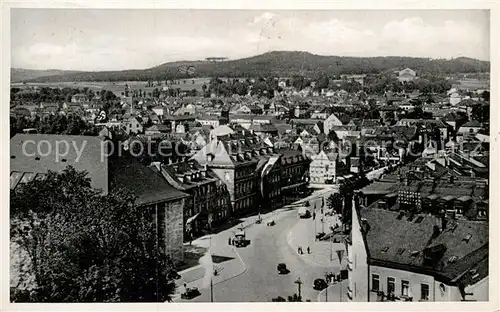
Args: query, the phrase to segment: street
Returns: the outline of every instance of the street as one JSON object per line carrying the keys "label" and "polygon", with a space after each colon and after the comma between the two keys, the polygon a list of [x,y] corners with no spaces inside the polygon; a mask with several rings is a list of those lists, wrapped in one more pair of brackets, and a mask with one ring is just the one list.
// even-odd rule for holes
{"label": "street", "polygon": [[[328,242],[318,242],[318,246],[311,243],[312,250],[311,254],[298,255],[295,244],[304,240],[314,242],[314,222],[312,218],[306,219],[298,219],[296,207],[288,209],[281,209],[266,218],[275,220],[276,226],[267,226],[265,219],[261,224],[254,224],[245,229],[246,235],[251,242],[249,246],[241,248],[235,248],[237,255],[235,259],[221,264],[223,273],[227,274],[230,267],[234,272],[233,276],[221,281],[214,279],[213,294],[214,302],[267,302],[276,297],[281,296],[286,299],[299,291],[295,282],[299,277],[303,283],[301,287],[301,293],[303,300],[317,301],[320,292],[312,288],[313,281],[317,278],[325,278],[325,273],[338,272],[339,268],[338,258],[334,252],[335,257],[330,260],[330,246]],[[197,286],[202,294],[188,302],[210,302],[210,288],[193,282],[189,287]],[[212,236],[211,241],[212,246],[227,246],[231,230],[226,233],[222,233]],[[279,275],[276,266],[280,263],[285,263],[290,271],[287,275]],[[343,244],[334,244],[334,250],[343,248]],[[302,247],[306,253],[306,244]]]}

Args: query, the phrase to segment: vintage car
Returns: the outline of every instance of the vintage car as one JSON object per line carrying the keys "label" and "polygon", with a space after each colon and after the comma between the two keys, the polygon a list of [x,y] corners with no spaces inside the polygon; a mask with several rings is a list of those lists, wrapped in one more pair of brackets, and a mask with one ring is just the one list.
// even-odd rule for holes
{"label": "vintage car", "polygon": [[175,270],[171,270],[168,274],[169,275],[167,275],[169,279],[174,279],[176,280],[181,278],[181,277]]}
{"label": "vintage car", "polygon": [[240,232],[235,233],[233,242],[234,246],[239,247],[244,247],[248,245],[248,241],[246,239],[246,235],[244,231],[240,231]]}
{"label": "vintage car", "polygon": [[311,214],[309,210],[305,207],[300,207],[298,211],[298,216],[301,218],[310,218],[311,216]]}
{"label": "vintage car", "polygon": [[181,294],[181,298],[184,299],[192,299],[200,295],[201,294],[198,289],[199,288],[193,287],[191,288],[186,288],[186,290],[185,292]]}
{"label": "vintage car", "polygon": [[287,268],[286,264],[284,263],[279,263],[277,267],[277,269],[280,275],[281,274],[288,274],[290,272]]}
{"label": "vintage car", "polygon": [[321,290],[320,291],[328,287],[328,286],[325,280],[320,278],[316,279],[315,279],[313,283],[313,289],[317,290]]}

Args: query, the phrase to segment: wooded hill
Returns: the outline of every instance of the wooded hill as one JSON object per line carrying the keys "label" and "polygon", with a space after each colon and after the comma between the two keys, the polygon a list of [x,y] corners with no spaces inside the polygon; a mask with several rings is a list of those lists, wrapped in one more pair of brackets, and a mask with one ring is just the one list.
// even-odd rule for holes
{"label": "wooded hill", "polygon": [[106,71],[94,72],[64,72],[57,74],[42,76],[38,75],[30,79],[26,78],[26,71],[22,78],[13,71],[11,81],[42,82],[100,81],[135,81],[177,79],[188,78],[187,74],[179,71],[179,66],[195,66],[196,72],[192,77],[265,77],[269,76],[288,77],[295,75],[314,77],[320,72],[330,75],[349,74],[373,74],[385,71],[401,70],[408,67],[420,73],[439,75],[457,73],[469,73],[490,72],[490,62],[463,57],[452,59],[440,59],[401,57],[357,57],[323,56],[302,52],[275,51],[252,57],[215,63],[201,61],[171,62],[147,69],[139,70]]}

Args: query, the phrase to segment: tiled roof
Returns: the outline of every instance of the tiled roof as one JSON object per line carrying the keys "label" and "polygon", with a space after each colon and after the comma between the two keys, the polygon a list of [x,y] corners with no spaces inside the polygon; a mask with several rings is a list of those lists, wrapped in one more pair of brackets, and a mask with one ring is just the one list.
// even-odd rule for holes
{"label": "tiled roof", "polygon": [[397,191],[399,185],[397,183],[377,181],[361,189],[361,192],[366,195],[385,194],[389,194],[395,191]]}
{"label": "tiled roof", "polygon": [[255,123],[250,126],[249,130],[252,130],[258,132],[278,132],[278,129],[272,124],[265,124]]}
{"label": "tiled roof", "polygon": [[462,125],[461,127],[475,127],[477,128],[482,127],[480,122],[479,122],[475,120],[472,120]]}
{"label": "tiled roof", "polygon": [[[40,173],[46,174],[49,170],[60,173],[68,166],[72,166],[78,171],[84,171],[88,172],[88,176],[91,180],[91,187],[108,192],[108,163],[105,150],[106,145],[102,145],[102,141],[99,137],[64,135],[40,134],[17,134],[10,140],[10,168],[11,172],[17,172]],[[56,145],[60,148],[60,153],[58,161],[56,161]],[[38,153],[39,151],[43,154],[50,152],[48,155],[44,156]],[[80,158],[77,153],[76,148],[81,152]],[[68,146],[66,155],[62,156]],[[48,142],[48,144],[40,144],[40,142]],[[37,152],[38,145],[40,146]]]}
{"label": "tiled roof", "polygon": [[[446,229],[433,239],[433,229],[436,224],[436,217],[426,215],[416,216],[410,221],[405,217],[398,221],[399,212],[390,211],[376,208],[362,208],[360,212],[360,217],[367,220],[368,226],[366,234],[366,241],[370,259],[403,265],[409,270],[423,270],[433,274],[436,278],[452,280],[458,277],[488,257],[488,226],[487,222],[458,220],[448,222]],[[444,252],[442,257],[434,262],[424,262],[424,248],[439,246],[441,244],[445,245]]]}
{"label": "tiled roof", "polygon": [[109,175],[110,183],[113,187],[122,188],[130,191],[137,197],[136,204],[141,205],[146,205],[183,198],[189,195],[179,191],[167,183],[163,177],[158,173],[142,164],[135,158],[128,153],[124,153],[120,156],[115,154],[109,157]]}

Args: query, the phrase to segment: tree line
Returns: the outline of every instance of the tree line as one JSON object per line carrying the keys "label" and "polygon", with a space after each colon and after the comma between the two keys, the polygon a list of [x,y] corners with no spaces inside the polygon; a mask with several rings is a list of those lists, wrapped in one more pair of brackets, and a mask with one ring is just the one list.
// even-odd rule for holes
{"label": "tree line", "polygon": [[192,76],[178,71],[178,63],[168,63],[155,67],[143,70],[108,71],[104,72],[82,72],[40,77],[28,81],[37,82],[82,81],[131,81],[164,80],[166,76],[170,79],[187,79],[195,77],[209,77],[213,76],[235,78],[265,77],[271,75],[281,77],[289,77],[296,75],[310,76],[320,71],[324,71],[329,75],[356,74],[373,74],[397,69],[401,70],[408,67],[419,72],[440,75],[456,73],[478,73],[490,71],[490,63],[467,58],[445,59],[438,59],[403,57],[372,57],[366,58],[354,57],[322,56],[304,52],[294,52],[274,51],[253,57],[216,63],[200,62],[193,64],[196,68],[196,73]]}
{"label": "tree line", "polygon": [[11,104],[23,104],[27,102],[37,104],[44,102],[54,102],[59,103],[66,102],[70,102],[72,97],[77,94],[83,94],[87,96],[89,100],[99,97],[100,101],[107,102],[117,100],[117,96],[112,91],[106,90],[94,91],[88,87],[80,88],[60,88],[42,87],[37,90],[25,90],[24,88],[12,87],[10,91]]}
{"label": "tree line", "polygon": [[24,132],[24,129],[36,129],[36,132],[40,134],[55,134],[78,135],[83,135],[94,136],[98,135],[99,130],[95,126],[84,121],[78,116],[72,115],[68,116],[62,115],[49,115],[41,117],[37,116],[33,118],[20,117],[10,116],[10,137],[12,138],[15,134]]}

